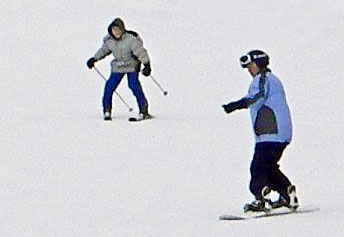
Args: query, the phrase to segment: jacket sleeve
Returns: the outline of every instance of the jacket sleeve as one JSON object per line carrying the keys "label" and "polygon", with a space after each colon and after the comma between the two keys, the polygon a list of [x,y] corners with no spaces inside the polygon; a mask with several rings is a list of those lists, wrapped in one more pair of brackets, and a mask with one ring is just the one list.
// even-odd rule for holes
{"label": "jacket sleeve", "polygon": [[137,35],[132,45],[132,49],[131,47],[132,52],[138,59],[141,63],[146,64],[150,62],[150,59],[146,49],[143,47],[143,43],[141,37]]}
{"label": "jacket sleeve", "polygon": [[232,102],[223,106],[223,107],[227,113],[230,113],[236,110],[240,109],[244,109],[248,108],[255,103],[260,99],[265,97],[266,91],[266,79],[264,75],[263,77],[255,78],[250,87],[249,92],[246,96],[241,99],[237,101]]}
{"label": "jacket sleeve", "polygon": [[107,41],[109,38],[109,36],[107,36],[105,37],[104,38],[102,47],[98,50],[94,56],[94,59],[95,57],[96,61],[98,61],[104,58],[110,54],[111,54],[111,50],[108,48]]}
{"label": "jacket sleeve", "polygon": [[265,75],[263,75],[253,81],[252,85],[250,87],[249,92],[242,100],[243,102],[244,100],[247,107],[257,102],[259,99],[264,98],[265,98],[266,92],[266,83],[267,81]]}

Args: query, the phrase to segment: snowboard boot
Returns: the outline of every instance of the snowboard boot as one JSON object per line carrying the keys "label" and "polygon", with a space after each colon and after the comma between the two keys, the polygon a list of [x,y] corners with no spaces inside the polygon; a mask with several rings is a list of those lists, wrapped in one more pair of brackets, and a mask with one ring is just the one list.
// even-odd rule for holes
{"label": "snowboard boot", "polygon": [[111,121],[112,119],[111,115],[111,111],[107,110],[104,110],[104,120],[107,121]]}
{"label": "snowboard boot", "polygon": [[287,195],[284,197],[282,194],[277,201],[271,202],[271,204],[272,208],[276,208],[285,207],[295,210],[299,207],[298,199],[296,196],[296,188],[294,185],[290,185],[287,189]]}
{"label": "snowboard boot", "polygon": [[251,203],[249,203],[244,206],[244,211],[245,213],[250,212],[269,212],[272,208],[270,204],[271,202],[270,195],[270,191],[271,191],[266,185],[262,190],[261,198],[257,198]]}
{"label": "snowboard boot", "polygon": [[287,190],[288,191],[289,199],[290,199],[289,201],[288,208],[295,210],[299,207],[298,198],[296,196],[296,187],[294,185],[290,185]]}
{"label": "snowboard boot", "polygon": [[281,195],[280,195],[278,200],[276,201],[271,202],[271,205],[273,209],[279,208],[282,207],[287,207],[288,205],[288,201]]}

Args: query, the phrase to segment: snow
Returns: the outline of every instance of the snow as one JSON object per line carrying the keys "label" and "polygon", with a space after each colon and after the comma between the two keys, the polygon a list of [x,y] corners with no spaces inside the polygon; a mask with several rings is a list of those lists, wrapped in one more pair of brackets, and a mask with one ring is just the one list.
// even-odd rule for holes
{"label": "snow", "polygon": [[[2,116],[0,116],[1,145],[0,150],[0,236],[326,236],[340,236],[344,231],[343,211],[344,177],[343,147],[340,140],[343,131],[342,68],[344,64],[342,40],[344,36],[344,2],[339,0],[323,1],[296,0],[292,1],[273,0],[253,1],[170,1],[94,1],[86,3],[80,0],[68,1],[17,0],[4,2],[0,9],[1,56],[0,61],[1,88],[0,99]],[[281,163],[282,169],[296,185],[301,205],[317,205],[321,211],[312,214],[292,215],[233,223],[218,221],[219,215],[241,212],[243,204],[253,199],[248,190],[249,167],[254,145],[248,111],[242,111],[227,115],[221,110],[221,105],[245,95],[250,82],[250,75],[238,65],[238,57],[255,48],[265,50],[271,57],[271,68],[282,80],[286,90],[294,124],[294,140],[285,153]],[[127,117],[132,116],[118,98],[114,97],[115,117],[111,123],[102,121],[101,102],[104,81],[97,73],[86,68],[85,63],[101,45],[108,24],[117,16],[125,20],[127,28],[139,31],[152,59],[153,75],[170,94],[166,97],[148,77],[141,79],[155,119],[138,123],[127,123]],[[117,91],[137,112],[135,101],[124,79]],[[109,75],[109,58],[96,65],[105,75]]]}

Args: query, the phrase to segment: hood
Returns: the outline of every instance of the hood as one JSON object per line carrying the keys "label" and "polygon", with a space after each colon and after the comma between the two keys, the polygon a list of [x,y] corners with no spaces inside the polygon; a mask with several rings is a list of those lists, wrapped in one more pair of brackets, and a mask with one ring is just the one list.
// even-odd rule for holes
{"label": "hood", "polygon": [[114,19],[108,27],[108,31],[109,35],[110,35],[114,38],[115,38],[113,34],[112,33],[112,28],[115,26],[119,27],[122,31],[124,34],[126,31],[125,26],[123,20],[119,19],[121,18],[118,18]]}

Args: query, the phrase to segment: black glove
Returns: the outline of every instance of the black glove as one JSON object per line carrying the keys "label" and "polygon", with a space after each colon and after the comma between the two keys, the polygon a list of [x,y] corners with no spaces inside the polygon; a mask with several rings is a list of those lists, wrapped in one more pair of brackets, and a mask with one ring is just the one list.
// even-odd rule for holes
{"label": "black glove", "polygon": [[142,71],[142,74],[147,77],[148,76],[151,74],[151,68],[150,63],[146,63],[145,65],[144,63],[144,67]]}
{"label": "black glove", "polygon": [[87,61],[87,66],[90,70],[91,69],[93,68],[96,61],[97,60],[93,57],[91,58]]}
{"label": "black glove", "polygon": [[230,113],[238,109],[241,109],[248,108],[248,107],[250,103],[248,99],[244,98],[238,101],[229,103],[230,104],[222,105],[222,106],[224,109],[226,113]]}
{"label": "black glove", "polygon": [[235,103],[228,103],[230,104],[222,105],[222,106],[224,109],[226,113],[230,113],[236,110],[237,109],[237,105],[236,107]]}

